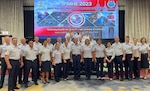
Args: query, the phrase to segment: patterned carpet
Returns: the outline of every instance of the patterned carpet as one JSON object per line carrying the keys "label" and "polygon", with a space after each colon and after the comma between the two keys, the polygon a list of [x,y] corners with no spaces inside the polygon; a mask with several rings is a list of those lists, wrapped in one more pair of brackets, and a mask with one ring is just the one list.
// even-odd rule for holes
{"label": "patterned carpet", "polygon": [[[94,76],[93,75],[91,80],[85,80],[85,76],[82,76],[81,80],[79,81],[70,80],[66,81],[61,81],[58,83],[54,82],[56,81],[50,80],[52,81],[48,84],[42,84],[40,79],[39,82],[38,80],[39,84],[38,86],[33,85],[33,83],[31,80],[29,84],[30,86],[29,88],[25,89],[23,85],[22,86],[18,85],[18,86],[22,88],[18,90],[14,90],[17,91],[150,91],[150,78],[149,78],[146,80],[141,79],[139,80],[135,80],[135,79],[131,81],[125,80],[122,82],[118,80],[108,81],[110,80],[99,81],[101,80],[96,80],[96,77]],[[4,86],[0,91],[7,91],[7,77],[6,77]],[[69,78],[72,79],[72,77]]]}

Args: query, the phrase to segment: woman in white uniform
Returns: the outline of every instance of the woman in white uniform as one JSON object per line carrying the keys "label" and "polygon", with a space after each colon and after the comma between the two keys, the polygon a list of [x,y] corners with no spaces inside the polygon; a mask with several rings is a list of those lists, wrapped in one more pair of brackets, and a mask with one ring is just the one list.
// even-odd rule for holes
{"label": "woman in white uniform", "polygon": [[143,76],[143,80],[144,78],[146,81],[148,73],[149,63],[150,57],[148,57],[148,53],[150,49],[148,44],[147,43],[146,39],[147,38],[143,37],[141,39],[141,45],[139,49],[140,53],[141,53],[141,57],[139,57],[141,60],[141,68],[143,72],[142,71],[143,75],[142,73]]}
{"label": "woman in white uniform", "polygon": [[54,67],[54,77],[56,82],[59,82],[60,80],[60,76],[61,76],[60,72],[61,70],[61,66],[63,55],[63,53],[61,49],[60,50],[60,46],[61,45],[57,44],[55,46],[55,51],[53,51],[52,56],[52,63]]}
{"label": "woman in white uniform", "polygon": [[113,48],[111,48],[111,43],[109,42],[107,43],[106,54],[106,59],[107,63],[108,71],[109,80],[113,80],[113,60],[115,57],[115,52]]}
{"label": "woman in white uniform", "polygon": [[65,41],[64,43],[63,52],[64,56],[63,65],[63,74],[64,80],[68,80],[68,78],[69,66],[71,55],[71,49],[68,45],[68,41]]}
{"label": "woman in white uniform", "polygon": [[[50,65],[51,61],[50,63],[51,60],[50,60],[52,56],[52,50],[47,46],[47,42],[48,41],[44,40],[43,45],[40,49],[39,54],[39,61],[41,66],[42,76],[42,81],[45,85],[46,82],[49,83],[49,77]],[[46,80],[45,78],[46,76]]]}
{"label": "woman in white uniform", "polygon": [[91,45],[90,46],[90,42],[89,39],[87,39],[85,40],[85,44],[86,45],[82,46],[82,61],[84,57],[85,70],[86,78],[88,80],[90,80],[91,76],[92,63],[93,53],[93,49]]}
{"label": "woman in white uniform", "polygon": [[101,80],[102,79],[103,81],[104,73],[103,72],[104,62],[106,58],[105,46],[101,43],[101,39],[99,39],[98,38],[97,43],[98,44],[94,45],[94,59],[96,62],[96,68],[97,80]]}

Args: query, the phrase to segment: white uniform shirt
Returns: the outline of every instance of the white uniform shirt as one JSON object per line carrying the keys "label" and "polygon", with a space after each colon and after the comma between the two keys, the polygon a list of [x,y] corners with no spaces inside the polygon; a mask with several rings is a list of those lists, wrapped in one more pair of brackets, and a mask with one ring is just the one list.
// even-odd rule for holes
{"label": "white uniform shirt", "polygon": [[42,46],[39,52],[40,55],[41,53],[41,61],[50,61],[51,60],[50,56],[50,52],[52,52],[52,50],[48,47],[46,47]]}
{"label": "white uniform shirt", "polygon": [[12,44],[11,45],[7,47],[7,52],[6,50],[5,55],[8,55],[9,57],[9,59],[18,60],[20,60],[21,52],[21,51],[18,46],[16,46]]}
{"label": "white uniform shirt", "polygon": [[42,45],[39,41],[38,43],[34,42],[34,46],[37,50],[39,53],[39,51],[42,46]]}
{"label": "white uniform shirt", "polygon": [[78,44],[78,45],[73,44],[71,47],[71,51],[73,55],[80,55],[81,53],[81,45]]}
{"label": "white uniform shirt", "polygon": [[96,41],[92,39],[90,42],[90,45],[93,46],[96,44]]}
{"label": "white uniform shirt", "polygon": [[64,46],[63,48],[63,52],[65,59],[70,59],[71,47],[70,49],[68,45],[68,47]]}
{"label": "white uniform shirt", "polygon": [[38,55],[38,50],[34,47],[32,48],[28,46],[25,50],[25,54],[26,60],[30,60],[34,61],[37,57],[36,55]]}
{"label": "white uniform shirt", "polygon": [[96,44],[95,46],[94,44],[94,48],[93,46],[95,53],[96,51],[96,58],[100,58],[104,57],[105,46],[102,44],[98,45],[100,44]]}
{"label": "white uniform shirt", "polygon": [[28,45],[26,43],[25,45],[21,44],[20,43],[19,47],[21,51],[21,55],[24,56],[25,56],[25,50],[27,46],[28,48]]}
{"label": "white uniform shirt", "polygon": [[71,34],[69,33],[68,31],[65,35],[65,38],[70,37],[71,37],[71,35],[72,34],[72,37],[75,35],[72,33]]}
{"label": "white uniform shirt", "polygon": [[132,54],[133,48],[133,44],[131,43],[123,43],[123,50],[127,51],[126,52],[126,54]]}
{"label": "white uniform shirt", "polygon": [[55,60],[55,64],[63,63],[62,62],[62,53],[64,53],[60,50],[55,50],[54,52],[53,50],[52,58],[53,56]]}
{"label": "white uniform shirt", "polygon": [[113,45],[110,47],[114,48],[115,54],[115,56],[118,56],[123,55],[123,46],[120,42],[118,43],[111,44]]}
{"label": "white uniform shirt", "polygon": [[135,55],[133,56],[138,57],[139,57],[139,50],[140,44],[136,44],[136,46],[134,43],[133,48],[134,52],[135,50]]}
{"label": "white uniform shirt", "polygon": [[149,51],[150,49],[149,45],[145,43],[146,44],[141,44],[139,50],[140,51],[142,52],[140,53],[148,53],[148,49]]}
{"label": "white uniform shirt", "polygon": [[84,45],[83,47],[82,45],[82,52],[84,52],[84,58],[92,58],[93,47],[90,45],[86,46],[88,45]]}
{"label": "white uniform shirt", "polygon": [[56,44],[60,44],[60,48],[59,48],[62,52],[64,44],[62,43],[58,43],[57,41],[54,45],[54,51],[55,49]]}
{"label": "white uniform shirt", "polygon": [[47,42],[47,47],[49,47],[52,51],[54,49],[54,45],[52,43],[48,44]]}
{"label": "white uniform shirt", "polygon": [[106,60],[108,60],[108,56],[111,56],[111,60],[113,60],[115,56],[115,52],[113,48],[109,47],[111,48],[107,48],[105,49],[106,53],[106,57],[107,55]]}
{"label": "white uniform shirt", "polygon": [[76,38],[80,38],[81,36],[80,32],[79,34],[77,33],[75,33],[73,37]]}
{"label": "white uniform shirt", "polygon": [[87,39],[89,39],[89,35],[85,35],[84,37],[83,35],[83,42]]}
{"label": "white uniform shirt", "polygon": [[0,50],[1,58],[4,58],[5,57],[5,53],[7,50],[8,46],[10,46],[10,44],[8,44],[4,43],[4,44],[0,46]]}

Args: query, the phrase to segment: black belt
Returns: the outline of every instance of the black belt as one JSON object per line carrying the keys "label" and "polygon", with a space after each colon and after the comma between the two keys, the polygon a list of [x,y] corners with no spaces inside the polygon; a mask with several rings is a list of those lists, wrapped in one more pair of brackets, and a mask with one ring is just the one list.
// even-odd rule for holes
{"label": "black belt", "polygon": [[14,59],[10,59],[10,61],[19,61],[19,58],[18,60]]}
{"label": "black belt", "polygon": [[80,54],[71,54],[74,56],[80,56]]}
{"label": "black belt", "polygon": [[37,59],[33,60],[25,60],[27,61],[31,61],[32,62],[36,60]]}
{"label": "black belt", "polygon": [[149,53],[140,53],[143,55],[147,55]]}
{"label": "black belt", "polygon": [[118,56],[114,56],[117,57],[124,56],[122,55],[116,55]]}

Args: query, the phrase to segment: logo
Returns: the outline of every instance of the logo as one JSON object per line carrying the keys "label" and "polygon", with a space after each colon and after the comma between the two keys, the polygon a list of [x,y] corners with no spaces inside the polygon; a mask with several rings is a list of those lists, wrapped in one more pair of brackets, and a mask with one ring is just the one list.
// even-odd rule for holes
{"label": "logo", "polygon": [[114,0],[109,0],[107,4],[107,5],[109,8],[113,8],[117,5],[116,4]]}
{"label": "logo", "polygon": [[85,21],[85,17],[80,13],[73,13],[71,14],[70,14],[68,18],[68,22],[71,26],[75,27],[79,27],[83,25]]}

